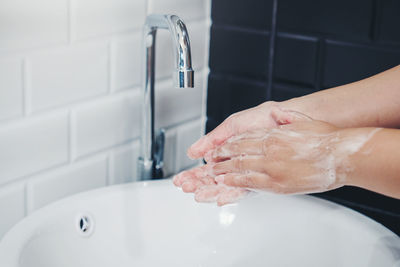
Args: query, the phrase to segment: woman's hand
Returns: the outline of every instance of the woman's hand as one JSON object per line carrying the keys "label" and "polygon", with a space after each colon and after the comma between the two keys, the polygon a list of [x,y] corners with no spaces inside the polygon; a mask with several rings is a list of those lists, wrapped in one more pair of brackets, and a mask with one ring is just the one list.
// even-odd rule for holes
{"label": "woman's hand", "polygon": [[194,158],[199,157],[204,157],[210,164],[187,171],[185,171],[175,176],[173,181],[176,186],[181,187],[184,192],[195,193],[196,200],[202,202],[212,202],[216,201],[220,205],[230,203],[235,201],[248,193],[248,190],[240,188],[232,188],[221,184],[217,184],[215,180],[215,176],[212,171],[211,164],[213,160],[210,156],[213,149],[222,144],[229,138],[240,138],[240,134],[246,133],[245,135],[249,137],[249,131],[257,129],[269,129],[297,121],[306,121],[311,119],[304,115],[293,111],[284,110],[278,107],[277,103],[268,102],[257,107],[234,114],[225,121],[213,131],[201,139],[190,148],[188,154]]}
{"label": "woman's hand", "polygon": [[273,129],[254,133],[250,136],[243,135],[239,138],[231,140],[211,152],[211,158],[214,163],[212,171],[218,184],[241,188],[262,190],[285,194],[321,192],[334,189],[353,182],[350,181],[353,170],[350,157],[361,149],[377,130],[369,128],[341,129],[327,123],[318,121],[306,121],[281,126],[277,129]]}
{"label": "woman's hand", "polygon": [[215,176],[212,167],[215,164],[207,164],[187,171],[183,171],[174,177],[173,181],[175,185],[182,188],[185,193],[194,193],[196,201],[201,202],[217,202],[218,205],[221,206],[226,204],[235,202],[249,193],[249,189],[234,187],[227,186],[223,184],[218,184],[215,180]]}
{"label": "woman's hand", "polygon": [[219,205],[233,202],[245,195],[251,190],[261,190],[286,194],[322,192],[340,187],[346,184],[352,184],[351,178],[353,170],[350,158],[362,148],[378,129],[370,128],[341,129],[324,122],[307,120],[303,120],[275,128],[246,132],[231,138],[223,144],[208,152],[208,164],[182,173],[175,177],[174,183],[182,186],[184,192],[194,192],[197,201],[217,201]]}
{"label": "woman's hand", "polygon": [[205,157],[207,152],[222,144],[231,137],[242,133],[259,129],[271,129],[283,124],[288,124],[300,118],[306,118],[306,116],[295,112],[290,112],[280,107],[280,103],[269,101],[271,102],[266,102],[258,106],[233,114],[212,131],[198,140],[189,148],[187,153],[190,158],[195,159]]}

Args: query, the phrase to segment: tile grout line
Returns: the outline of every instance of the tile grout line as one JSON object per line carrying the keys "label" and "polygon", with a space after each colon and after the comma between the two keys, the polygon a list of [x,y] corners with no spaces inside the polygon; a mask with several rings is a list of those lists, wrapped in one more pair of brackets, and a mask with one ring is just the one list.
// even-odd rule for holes
{"label": "tile grout line", "polygon": [[115,51],[114,42],[112,41],[110,41],[108,45],[108,88],[108,94],[111,94],[115,92],[116,90],[115,86],[114,88],[115,81],[114,83],[115,77],[114,78],[115,72],[115,70],[114,72],[115,66],[114,67],[115,57]]}
{"label": "tile grout line", "polygon": [[76,122],[75,111],[71,110],[70,110],[68,114],[68,147],[69,145],[68,154],[68,161],[70,164],[74,162],[76,153],[76,142],[75,138],[76,126]]}
{"label": "tile grout line", "polygon": [[106,167],[106,186],[108,186],[112,185],[112,180],[116,180],[111,178],[113,178],[114,168],[113,169],[114,162],[114,158],[110,155],[114,152],[109,151],[107,154],[106,159],[107,162]]}
{"label": "tile grout line", "polygon": [[274,66],[275,46],[276,33],[277,25],[277,18],[278,0],[274,0],[273,2],[272,11],[271,31],[270,38],[270,44],[268,62],[267,84],[267,89],[266,100],[271,100],[272,94],[272,90],[273,70]]}
{"label": "tile grout line", "polygon": [[26,217],[28,215],[29,211],[29,207],[30,203],[28,199],[28,188],[27,188],[28,186],[26,182],[24,184],[24,217]]}
{"label": "tile grout line", "polygon": [[372,42],[374,42],[378,40],[379,38],[379,25],[381,18],[381,3],[377,0],[373,0],[372,5],[373,5],[371,17],[372,17],[371,21],[370,30],[370,36],[369,36]]}
{"label": "tile grout line", "polygon": [[22,64],[22,81],[23,101],[23,114],[26,118],[31,112],[31,87],[29,81],[31,81],[31,77],[30,73],[29,62],[27,58],[24,58]]}
{"label": "tile grout line", "polygon": [[67,5],[67,36],[68,44],[72,44],[73,40],[73,15],[72,17],[73,9],[73,5],[72,1],[74,0],[68,0]]}
{"label": "tile grout line", "polygon": [[325,45],[325,41],[323,38],[319,38],[318,42],[317,53],[317,58],[315,74],[315,81],[314,88],[317,90],[321,90],[323,85],[325,64],[325,54],[326,50]]}

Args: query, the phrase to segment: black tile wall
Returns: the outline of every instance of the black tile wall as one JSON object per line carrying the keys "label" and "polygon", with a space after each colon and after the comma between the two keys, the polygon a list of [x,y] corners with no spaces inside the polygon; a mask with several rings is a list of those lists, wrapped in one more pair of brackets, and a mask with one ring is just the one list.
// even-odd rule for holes
{"label": "black tile wall", "polygon": [[275,56],[274,61],[274,77],[277,79],[300,83],[307,85],[315,86],[316,84],[318,43],[318,39],[313,37],[308,37],[289,35],[291,34],[278,33],[276,40]]}
{"label": "black tile wall", "polygon": [[394,49],[371,45],[363,45],[352,43],[347,43],[327,40],[325,47],[325,55],[324,57],[325,65],[323,77],[323,87],[332,87],[360,80],[400,64],[400,49]]}
{"label": "black tile wall", "polygon": [[211,71],[218,73],[227,73],[248,76],[254,78],[263,79],[267,73],[268,69],[269,33],[250,32],[240,29],[236,29],[221,27],[214,25],[211,29],[211,39],[213,40],[213,44],[210,48],[210,58],[209,62]]}
{"label": "black tile wall", "polygon": [[326,36],[330,36],[353,39],[368,40],[370,36],[371,31],[370,27],[373,16],[373,0],[337,0],[333,1],[305,0],[298,1],[292,0],[280,0],[278,11],[278,30],[300,33],[313,34],[320,34]]}
{"label": "black tile wall", "polygon": [[400,1],[396,0],[383,0],[378,8],[381,8],[382,12],[378,19],[380,20],[379,29],[379,39],[383,41],[396,42],[400,43]]}
{"label": "black tile wall", "polygon": [[272,0],[266,0],[262,1],[256,0],[217,0],[212,2],[212,19],[214,24],[221,25],[235,26],[247,28],[254,30],[269,31],[271,26],[271,19],[265,14],[270,14],[272,10]]}
{"label": "black tile wall", "polygon": [[294,97],[298,97],[312,93],[316,90],[312,89],[314,88],[304,87],[300,85],[283,83],[274,82],[272,86],[272,99],[274,99],[274,101],[283,101]]}
{"label": "black tile wall", "polygon": [[[400,64],[400,0],[339,0],[331,1],[309,0],[277,0],[277,22],[273,23],[273,4],[275,0],[212,0],[212,22],[210,49],[210,69],[207,108],[207,133],[213,129],[232,113],[254,106],[267,100],[282,101],[314,92],[323,89],[359,80]],[[364,214],[381,223],[400,235],[400,201],[362,189],[351,187],[345,187],[335,190],[315,195],[347,206]],[[268,78],[272,70],[272,81]],[[274,46],[269,47],[272,41]]]}

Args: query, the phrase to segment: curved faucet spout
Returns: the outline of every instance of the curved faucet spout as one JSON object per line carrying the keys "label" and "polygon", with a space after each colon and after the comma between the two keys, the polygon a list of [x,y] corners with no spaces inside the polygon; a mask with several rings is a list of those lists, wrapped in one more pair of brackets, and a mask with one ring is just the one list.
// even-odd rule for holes
{"label": "curved faucet spout", "polygon": [[144,29],[144,38],[146,41],[146,45],[154,45],[155,41],[154,37],[157,29],[166,29],[170,31],[175,47],[174,51],[175,57],[175,69],[176,67],[175,80],[176,86],[182,88],[190,88],[194,87],[194,73],[192,66],[190,43],[188,32],[184,23],[177,15],[162,15],[152,14],[147,17]]}
{"label": "curved faucet spout", "polygon": [[163,165],[162,158],[164,143],[163,131],[160,136],[156,138],[154,128],[154,92],[155,70],[155,52],[156,34],[158,29],[168,29],[172,37],[174,45],[175,65],[175,71],[174,78],[176,86],[182,88],[190,88],[194,87],[194,71],[192,68],[192,62],[189,36],[185,24],[178,16],[172,15],[161,15],[155,14],[147,16],[143,30],[143,71],[142,75],[143,99],[143,110],[141,128],[141,144],[140,155],[138,165],[138,178],[143,180],[163,177],[162,169]]}

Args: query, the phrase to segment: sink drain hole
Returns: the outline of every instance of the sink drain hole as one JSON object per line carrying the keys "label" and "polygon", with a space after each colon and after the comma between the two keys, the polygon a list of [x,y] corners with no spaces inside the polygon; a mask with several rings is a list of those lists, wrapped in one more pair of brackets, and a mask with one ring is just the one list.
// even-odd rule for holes
{"label": "sink drain hole", "polygon": [[81,231],[85,233],[86,232],[90,229],[90,221],[87,216],[80,218],[79,228],[80,226]]}
{"label": "sink drain hole", "polygon": [[77,218],[77,224],[76,222],[78,232],[83,236],[88,236],[93,232],[93,228],[94,222],[91,216],[87,215],[79,215]]}

